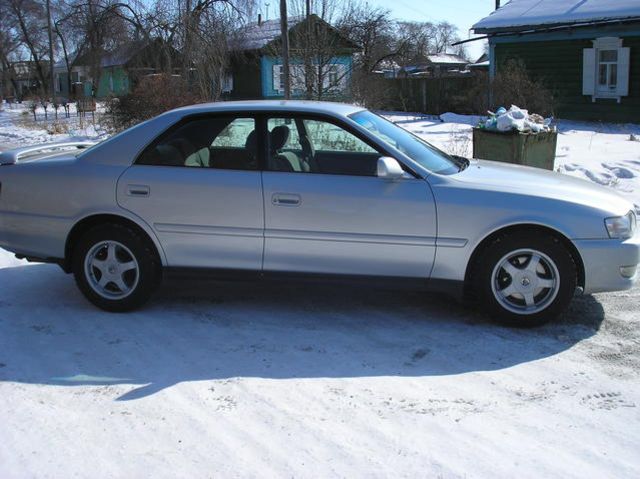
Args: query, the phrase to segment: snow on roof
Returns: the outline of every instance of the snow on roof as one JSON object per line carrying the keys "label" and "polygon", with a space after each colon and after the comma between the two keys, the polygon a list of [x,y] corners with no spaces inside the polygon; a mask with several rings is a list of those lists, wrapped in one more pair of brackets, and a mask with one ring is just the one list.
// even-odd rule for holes
{"label": "snow on roof", "polygon": [[[263,48],[272,41],[280,37],[281,32],[280,19],[276,19],[263,21],[259,24],[257,22],[248,24],[239,32],[237,45],[237,49],[244,50],[255,50]],[[301,21],[304,17],[289,17],[288,22],[289,30]]]}
{"label": "snow on roof", "polygon": [[640,0],[635,0],[511,0],[511,1],[473,25],[472,29],[477,33],[486,33],[497,30],[522,29],[522,27],[544,25],[561,25],[597,21],[630,18],[636,17],[640,19]]}
{"label": "snow on roof", "polygon": [[124,65],[138,52],[148,44],[143,41],[132,41],[118,47],[111,51],[104,54],[101,59],[101,67],[107,67]]}
{"label": "snow on roof", "polygon": [[440,53],[440,54],[427,55],[427,60],[432,63],[449,64],[467,64],[467,61],[463,58],[457,55],[453,54]]}
{"label": "snow on roof", "polygon": [[[124,65],[137,53],[149,44],[144,41],[141,40],[137,41],[131,41],[119,46],[112,50],[102,54],[100,62],[100,67],[108,67]],[[76,65],[74,66],[85,66],[89,64],[89,53],[87,51],[77,59],[77,53],[72,53],[70,56],[70,61]],[[54,64],[54,70],[66,69],[66,64],[63,58]]]}

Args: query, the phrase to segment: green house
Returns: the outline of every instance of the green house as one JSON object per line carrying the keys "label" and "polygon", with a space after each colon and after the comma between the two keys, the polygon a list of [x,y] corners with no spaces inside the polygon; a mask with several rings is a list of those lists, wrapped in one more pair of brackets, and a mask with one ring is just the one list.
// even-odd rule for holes
{"label": "green house", "polygon": [[[136,86],[138,81],[145,76],[161,72],[174,71],[179,71],[179,55],[177,51],[160,40],[136,41],[126,43],[111,51],[101,54],[99,60],[99,69],[92,65],[91,56],[86,54],[76,56],[69,69],[64,61],[57,62],[54,67],[54,76],[57,95],[69,98],[87,97],[106,98],[112,96],[120,96],[129,93]],[[100,71],[98,82],[92,78],[92,71]]]}
{"label": "green house", "polygon": [[521,60],[531,76],[544,81],[554,94],[557,104],[557,114],[560,118],[613,122],[640,122],[640,0],[512,0],[472,27],[475,33],[487,35],[489,41],[490,75],[495,76],[509,59]]}
{"label": "green house", "polygon": [[[329,24],[313,13],[308,17],[293,17],[288,20],[290,49],[290,71],[292,98],[304,98],[308,93],[308,87],[313,89],[313,98],[332,99],[348,99],[350,92],[353,54],[362,49]],[[271,99],[284,98],[284,81],[280,19],[262,21],[260,17],[258,22],[249,24],[238,32],[236,41],[232,46],[232,56],[229,75],[226,81],[226,92],[231,99]]]}

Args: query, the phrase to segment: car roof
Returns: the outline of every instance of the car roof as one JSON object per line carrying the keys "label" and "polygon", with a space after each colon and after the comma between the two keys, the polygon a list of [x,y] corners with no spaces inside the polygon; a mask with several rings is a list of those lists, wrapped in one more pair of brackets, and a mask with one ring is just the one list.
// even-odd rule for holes
{"label": "car roof", "polygon": [[249,100],[245,101],[228,101],[198,104],[179,108],[171,111],[182,116],[193,114],[212,112],[238,112],[250,111],[254,112],[267,111],[300,112],[303,113],[319,113],[330,114],[334,116],[347,116],[353,113],[364,110],[363,107],[343,103],[319,101],[289,100]]}

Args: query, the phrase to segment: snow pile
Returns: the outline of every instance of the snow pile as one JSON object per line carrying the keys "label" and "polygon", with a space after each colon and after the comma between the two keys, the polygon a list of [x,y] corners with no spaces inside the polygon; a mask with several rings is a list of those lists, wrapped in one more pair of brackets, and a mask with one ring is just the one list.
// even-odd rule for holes
{"label": "snow pile", "polygon": [[505,132],[514,131],[533,133],[548,132],[553,131],[551,124],[553,119],[549,118],[545,119],[541,116],[537,114],[529,114],[528,110],[521,109],[518,106],[512,105],[509,110],[501,107],[495,112],[488,111],[489,117],[483,120],[478,123],[478,128],[493,131]]}

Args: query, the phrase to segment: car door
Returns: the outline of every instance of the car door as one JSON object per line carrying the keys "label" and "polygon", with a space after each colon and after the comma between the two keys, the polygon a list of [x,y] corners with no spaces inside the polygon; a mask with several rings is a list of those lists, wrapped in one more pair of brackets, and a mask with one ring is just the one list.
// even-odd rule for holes
{"label": "car door", "polygon": [[260,270],[262,265],[264,216],[261,180],[261,174],[258,168],[255,126],[255,119],[246,115],[233,116],[222,115],[191,118],[184,120],[152,143],[120,178],[117,187],[117,198],[119,205],[137,215],[152,227],[158,237],[166,256],[168,265],[174,267],[221,268]]}
{"label": "car door", "polygon": [[275,116],[267,119],[267,158],[263,181],[265,212],[265,238],[264,271],[429,278],[435,254],[436,220],[435,204],[429,185],[423,180],[411,176],[393,181],[376,177],[377,161],[383,154],[335,121],[302,116],[290,117]]}

